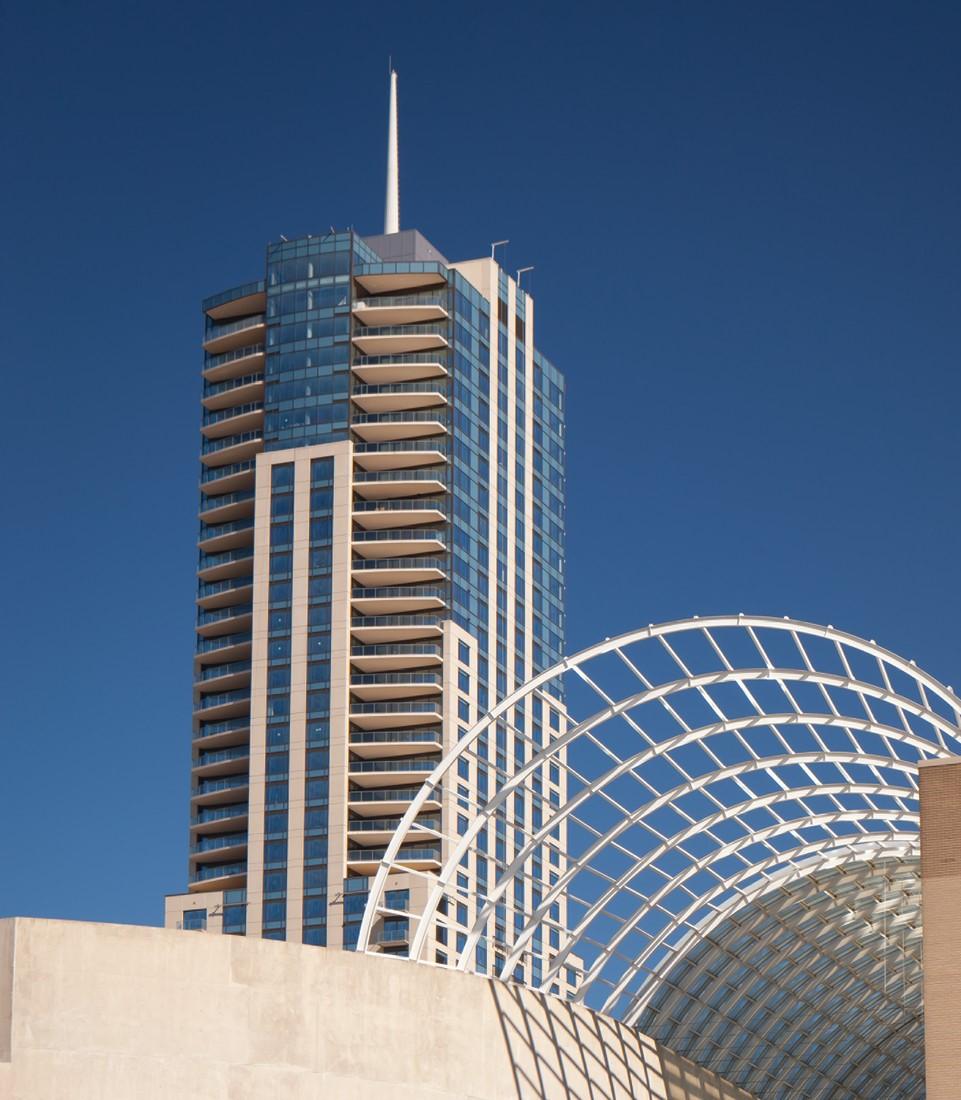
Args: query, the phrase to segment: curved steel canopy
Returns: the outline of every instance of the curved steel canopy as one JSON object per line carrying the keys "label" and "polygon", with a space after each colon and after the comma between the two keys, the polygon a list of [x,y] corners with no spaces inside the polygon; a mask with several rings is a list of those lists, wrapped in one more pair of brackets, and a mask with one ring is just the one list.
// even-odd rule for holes
{"label": "curved steel canopy", "polygon": [[[920,1000],[917,760],[961,753],[961,702],[953,691],[893,652],[833,628],[785,619],[740,615],[692,619],[647,627],[585,649],[518,688],[470,729],[432,772],[396,830],[372,884],[357,949],[374,950],[370,931],[382,913],[390,873],[423,875],[427,904],[413,919],[409,957],[520,980],[609,1012],[763,1096],[922,1097]],[[440,873],[416,871],[403,861],[404,846],[426,836],[414,821],[425,802],[442,798],[454,796]],[[478,803],[478,775],[487,776],[489,797]],[[556,705],[566,687],[567,714]]]}

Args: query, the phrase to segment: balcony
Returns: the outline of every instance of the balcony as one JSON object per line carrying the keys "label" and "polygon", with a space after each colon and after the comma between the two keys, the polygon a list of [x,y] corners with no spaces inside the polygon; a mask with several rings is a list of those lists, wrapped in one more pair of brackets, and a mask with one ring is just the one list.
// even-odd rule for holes
{"label": "balcony", "polygon": [[420,752],[429,752],[440,753],[442,749],[442,735],[440,729],[392,729],[388,730],[366,731],[354,730],[350,732],[349,746],[351,753],[366,760],[408,756]]}
{"label": "balcony", "polygon": [[222,861],[226,858],[236,860],[245,854],[248,840],[247,832],[222,836],[204,837],[190,846],[190,854],[194,863],[198,865],[209,861]]}
{"label": "balcony", "polygon": [[352,532],[353,553],[361,557],[370,559],[403,557],[417,555],[435,555],[444,551],[446,546],[442,531],[434,529],[406,529],[397,528],[388,530],[356,531]]}
{"label": "balcony", "polygon": [[205,469],[202,473],[200,485],[202,494],[210,496],[225,495],[244,490],[253,492],[255,481],[255,460],[251,459],[226,466]]}
{"label": "balcony", "polygon": [[425,524],[437,524],[446,522],[448,501],[444,498],[422,498],[411,500],[403,499],[393,500],[354,501],[352,518],[357,525],[368,530],[377,530],[395,527],[399,524],[414,526]]}
{"label": "balcony", "polygon": [[208,382],[220,382],[252,374],[262,373],[265,360],[265,350],[262,344],[251,344],[225,353],[206,357],[202,376]]}
{"label": "balcony", "polygon": [[253,431],[262,427],[264,415],[263,406],[259,401],[245,404],[235,403],[223,408],[205,412],[202,421],[201,433],[207,439],[218,439],[226,436]]}
{"label": "balcony", "polygon": [[365,298],[355,298],[352,309],[354,317],[365,326],[392,326],[446,320],[449,316],[446,301],[446,294],[389,295]]}
{"label": "balcony", "polygon": [[[351,812],[360,817],[371,818],[383,817],[392,814],[402,813],[422,789],[419,781],[416,786],[400,788],[363,789],[353,788],[348,791],[348,807]],[[442,791],[438,789],[432,792],[422,807],[426,811],[440,811]]]}
{"label": "balcony", "polygon": [[395,470],[428,466],[434,466],[447,461],[448,447],[447,440],[442,437],[422,440],[374,442],[354,442],[354,464],[364,470],[372,471]]}
{"label": "balcony", "polygon": [[[387,846],[401,820],[400,815],[382,818],[356,819],[348,821],[347,829],[349,840],[355,845]],[[441,828],[441,820],[439,816],[418,817],[411,827],[410,837],[416,836],[424,842],[432,840]]]}
{"label": "balcony", "polygon": [[252,605],[248,603],[206,611],[199,611],[197,618],[196,630],[199,635],[206,638],[248,630],[252,620]]}
{"label": "balcony", "polygon": [[251,693],[249,686],[229,691],[201,695],[194,708],[194,718],[212,721],[249,714]]}
{"label": "balcony", "polygon": [[357,727],[368,730],[393,728],[397,723],[398,716],[402,718],[405,723],[412,726],[435,724],[442,718],[442,709],[439,703],[422,701],[412,702],[358,702],[351,700],[349,707],[349,719]]}
{"label": "balcony", "polygon": [[199,581],[208,582],[253,574],[253,547],[243,547],[214,554],[201,553],[197,573]]}
{"label": "balcony", "polygon": [[447,367],[440,357],[415,354],[394,356],[354,356],[352,364],[353,374],[363,383],[372,385],[395,384],[442,378],[449,374]]}
{"label": "balcony", "polygon": [[425,586],[356,587],[352,590],[351,597],[354,609],[364,615],[386,615],[439,610],[447,605],[447,591],[443,587]]}
{"label": "balcony", "polygon": [[439,261],[422,261],[386,262],[363,265],[355,270],[355,281],[370,294],[397,293],[415,289],[442,286],[447,282],[446,269]]}
{"label": "balcony", "polygon": [[369,701],[387,699],[399,700],[441,694],[443,681],[439,673],[427,672],[399,672],[355,673],[350,680],[350,692],[359,700]]}
{"label": "balcony", "polygon": [[250,458],[263,449],[262,430],[241,433],[214,440],[204,440],[201,449],[201,461],[205,466],[212,467],[229,465]]}
{"label": "balcony", "polygon": [[360,328],[352,336],[352,343],[362,355],[371,356],[398,355],[416,353],[420,354],[431,351],[448,349],[449,345],[445,332],[446,325],[411,324]]}
{"label": "balcony", "polygon": [[429,638],[440,638],[442,634],[441,621],[436,615],[394,615],[353,617],[351,621],[351,633],[358,642],[369,644],[379,644],[414,641]]}
{"label": "balcony", "polygon": [[352,579],[355,585],[367,587],[380,587],[386,585],[404,585],[446,580],[447,561],[443,558],[418,557],[413,559],[406,558],[353,559],[351,565]]}
{"label": "balcony", "polygon": [[369,472],[359,470],[354,473],[353,488],[356,495],[366,500],[378,500],[443,494],[446,490],[446,480],[447,472],[444,466],[436,469],[397,471],[393,470]]}
{"label": "balcony", "polygon": [[200,665],[215,664],[220,664],[249,657],[251,650],[251,633],[247,631],[241,631],[234,634],[218,637],[198,638],[195,659]]}
{"label": "balcony", "polygon": [[246,879],[246,861],[227,864],[200,865],[191,875],[189,889],[193,891],[202,891],[210,889],[226,889],[235,888],[243,885]]}
{"label": "balcony", "polygon": [[[441,866],[441,855],[439,845],[435,847],[403,847],[398,851],[395,861],[413,869],[424,870],[439,870]],[[347,852],[347,865],[350,870],[365,875],[375,874],[387,849],[372,848],[370,849],[352,849]]]}
{"label": "balcony", "polygon": [[265,283],[261,280],[244,284],[204,300],[203,307],[206,315],[217,322],[254,313],[263,313],[266,308]]}
{"label": "balcony", "polygon": [[415,382],[389,385],[356,385],[351,394],[351,399],[356,407],[369,414],[433,408],[448,405],[447,397],[440,390],[436,382]]}
{"label": "balcony", "polygon": [[237,802],[238,798],[246,799],[249,782],[248,776],[244,774],[202,780],[193,790],[191,796],[192,802],[197,806],[214,806]]}
{"label": "balcony", "polygon": [[359,672],[395,671],[441,665],[443,661],[443,648],[441,644],[427,643],[399,643],[395,644],[353,645],[350,652],[350,660],[353,667]]}
{"label": "balcony", "polygon": [[263,342],[265,330],[265,318],[261,312],[247,317],[208,326],[203,343],[204,350],[211,355],[217,355]]}
{"label": "balcony", "polygon": [[203,666],[195,676],[194,685],[197,690],[204,693],[213,692],[221,692],[249,686],[251,671],[251,662],[249,659],[213,665]]}
{"label": "balcony", "polygon": [[201,528],[198,546],[204,553],[216,553],[245,546],[251,546],[253,541],[254,518],[248,517],[219,524],[205,525]]}
{"label": "balcony", "polygon": [[380,442],[413,439],[446,434],[447,426],[437,413],[427,412],[394,412],[392,413],[370,413],[354,414],[351,420],[351,428],[364,442]]}
{"label": "balcony", "polygon": [[254,490],[241,490],[239,491],[205,497],[202,501],[199,517],[203,523],[212,524],[253,516],[255,495]]}
{"label": "balcony", "polygon": [[237,774],[239,765],[243,765],[245,771],[249,763],[249,746],[241,745],[220,750],[206,751],[194,760],[191,772],[196,779]]}
{"label": "balcony", "polygon": [[264,378],[262,374],[250,374],[217,383],[208,383],[204,386],[202,405],[206,410],[215,411],[235,406],[255,403],[262,404],[264,389]]}
{"label": "balcony", "polygon": [[238,717],[216,722],[203,722],[195,732],[193,742],[196,749],[204,752],[217,750],[221,748],[243,745],[249,742],[250,729],[249,716]]}
{"label": "balcony", "polygon": [[246,826],[248,817],[248,804],[244,802],[238,803],[234,803],[201,809],[190,818],[190,829],[197,835],[222,832],[231,829],[235,830]]}

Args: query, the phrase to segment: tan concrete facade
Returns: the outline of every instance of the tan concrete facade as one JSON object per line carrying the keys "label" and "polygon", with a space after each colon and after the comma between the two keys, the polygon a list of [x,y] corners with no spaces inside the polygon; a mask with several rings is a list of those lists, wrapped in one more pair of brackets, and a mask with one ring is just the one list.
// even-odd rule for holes
{"label": "tan concrete facade", "polygon": [[329,1098],[412,1100],[515,1100],[538,1097],[574,1100],[748,1100],[747,1095],[631,1030],[577,1006],[483,978],[395,960],[236,936],[189,935],[166,930],[17,918],[0,921],[0,1100],[325,1100]]}
{"label": "tan concrete facade", "polygon": [[923,975],[926,1093],[928,1100],[955,1100],[961,1093],[961,924],[961,759],[922,761],[919,770],[921,813],[921,857],[923,936]]}

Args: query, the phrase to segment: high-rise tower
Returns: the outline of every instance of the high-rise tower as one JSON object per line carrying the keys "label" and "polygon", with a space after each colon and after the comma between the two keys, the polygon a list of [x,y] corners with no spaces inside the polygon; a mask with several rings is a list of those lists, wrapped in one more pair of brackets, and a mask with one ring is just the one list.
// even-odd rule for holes
{"label": "high-rise tower", "polygon": [[[561,657],[564,637],[564,381],[534,346],[534,301],[490,258],[451,263],[416,230],[397,231],[396,75],[392,78],[385,234],[364,238],[349,230],[271,244],[263,277],[204,300],[199,549],[191,796],[189,893],[168,897],[167,924],[337,946],[350,945],[363,909],[367,879],[422,780],[464,729],[515,686]],[[506,738],[422,815],[423,840],[410,847],[404,863],[421,872],[439,864],[443,833],[455,832],[459,802],[485,800],[504,768],[525,750]],[[524,720],[534,741],[562,724],[561,701],[545,697]],[[378,930],[384,950],[404,950],[408,924],[401,915]],[[399,915],[416,906],[419,878],[400,875],[395,896]],[[504,857],[505,833],[491,838],[491,861]]]}

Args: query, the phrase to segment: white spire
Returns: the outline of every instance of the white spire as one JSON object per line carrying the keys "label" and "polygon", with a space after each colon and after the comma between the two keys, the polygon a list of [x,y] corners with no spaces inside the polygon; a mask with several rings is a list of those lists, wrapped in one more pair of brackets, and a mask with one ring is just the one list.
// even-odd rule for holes
{"label": "white spire", "polygon": [[387,177],[384,234],[398,233],[400,226],[398,151],[397,100],[397,72],[391,68],[390,79],[390,92]]}

